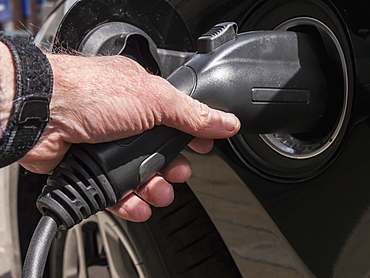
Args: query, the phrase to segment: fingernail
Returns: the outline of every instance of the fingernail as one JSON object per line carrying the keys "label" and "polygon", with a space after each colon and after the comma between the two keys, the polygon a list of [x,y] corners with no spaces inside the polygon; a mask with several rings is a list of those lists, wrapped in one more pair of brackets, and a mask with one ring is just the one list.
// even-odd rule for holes
{"label": "fingernail", "polygon": [[239,121],[234,115],[225,113],[224,115],[223,113],[224,129],[231,132],[236,130],[239,129],[240,122]]}

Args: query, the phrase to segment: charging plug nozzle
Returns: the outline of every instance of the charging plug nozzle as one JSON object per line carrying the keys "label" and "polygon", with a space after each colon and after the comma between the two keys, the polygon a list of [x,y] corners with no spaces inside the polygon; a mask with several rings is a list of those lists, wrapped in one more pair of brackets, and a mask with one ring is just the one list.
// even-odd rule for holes
{"label": "charging plug nozzle", "polygon": [[[216,26],[199,39],[200,53],[195,54],[190,60],[174,72],[168,79],[175,87],[214,108],[237,114],[242,124],[241,133],[296,133],[308,131],[316,125],[325,110],[326,102],[326,84],[324,75],[311,38],[307,35],[293,32],[265,31],[237,34],[236,23],[225,23]],[[174,129],[162,125],[136,136],[112,142],[92,145],[84,144],[73,146],[61,164],[54,172],[38,201],[40,212],[51,211],[58,216],[63,228],[67,229],[100,210],[112,205],[146,182],[178,154],[194,137]]]}
{"label": "charging plug nozzle", "polygon": [[[292,32],[265,31],[237,34],[236,23],[225,23],[216,26],[199,39],[199,51],[189,61],[174,72],[168,79],[178,89],[214,108],[237,114],[242,124],[241,133],[296,133],[308,131],[316,125],[325,110],[326,102],[326,84],[324,75],[311,38],[306,35]],[[47,236],[52,238],[57,228],[68,229],[97,212],[111,206],[146,182],[176,156],[194,137],[166,126],[159,126],[136,136],[112,142],[92,145],[85,144],[73,145],[61,163],[49,178],[37,203],[38,208],[44,215],[32,238],[31,249],[26,258],[24,277],[41,277],[50,244],[43,244],[44,240],[42,230],[47,229]],[[35,256],[34,248],[41,256]]]}

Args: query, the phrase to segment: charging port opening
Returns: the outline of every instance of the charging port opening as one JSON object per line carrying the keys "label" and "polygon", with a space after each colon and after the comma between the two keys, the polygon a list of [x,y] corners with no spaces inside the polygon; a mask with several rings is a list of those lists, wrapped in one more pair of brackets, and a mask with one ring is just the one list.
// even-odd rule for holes
{"label": "charging port opening", "polygon": [[342,43],[335,32],[324,23],[313,17],[297,17],[285,21],[274,28],[275,30],[301,32],[310,35],[317,45],[319,61],[327,82],[328,103],[324,115],[317,125],[309,131],[297,134],[271,134],[249,135],[239,135],[229,140],[235,152],[248,167],[260,175],[276,181],[293,182],[314,177],[326,168],[332,158],[340,147],[340,142],[345,131],[349,116],[350,96],[349,82],[350,75],[347,54]]}

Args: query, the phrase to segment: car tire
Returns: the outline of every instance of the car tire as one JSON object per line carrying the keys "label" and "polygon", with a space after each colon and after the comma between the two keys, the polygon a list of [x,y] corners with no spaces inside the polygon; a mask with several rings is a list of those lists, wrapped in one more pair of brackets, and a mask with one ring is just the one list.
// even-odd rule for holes
{"label": "car tire", "polygon": [[174,277],[178,278],[205,277],[241,277],[239,272],[220,236],[203,208],[189,187],[185,184],[174,184],[176,197],[174,202],[166,208],[153,208],[153,216],[146,223],[135,223],[118,218],[104,211],[86,220],[71,230],[59,232],[52,246],[49,259],[51,277],[107,277],[150,277]]}

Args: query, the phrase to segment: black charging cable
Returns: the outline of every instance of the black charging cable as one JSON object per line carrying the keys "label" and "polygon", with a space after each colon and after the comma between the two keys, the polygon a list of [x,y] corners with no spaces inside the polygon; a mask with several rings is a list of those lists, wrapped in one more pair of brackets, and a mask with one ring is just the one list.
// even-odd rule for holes
{"label": "black charging cable", "polygon": [[28,249],[23,268],[23,277],[42,277],[45,267],[48,255],[48,250],[49,250],[55,235],[58,230],[58,224],[55,217],[48,213],[42,217],[37,226],[35,230]]}

